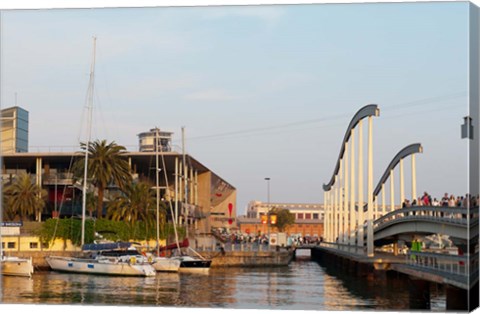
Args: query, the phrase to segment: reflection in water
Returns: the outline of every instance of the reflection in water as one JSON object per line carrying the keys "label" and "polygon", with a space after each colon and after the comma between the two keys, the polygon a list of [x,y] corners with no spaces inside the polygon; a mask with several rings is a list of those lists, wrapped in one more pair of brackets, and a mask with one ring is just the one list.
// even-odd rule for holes
{"label": "reflection in water", "polygon": [[[408,289],[406,280],[392,278],[381,283],[363,278],[353,277],[322,266],[306,257],[297,259],[287,267],[269,268],[239,268],[211,269],[210,274],[160,273],[155,277],[145,278],[99,276],[45,272],[36,272],[32,279],[11,277],[2,277],[2,303],[45,304],[80,304],[131,305],[234,308],[243,309],[333,310],[394,309],[408,309]],[[444,309],[444,294],[432,292],[432,308]]]}

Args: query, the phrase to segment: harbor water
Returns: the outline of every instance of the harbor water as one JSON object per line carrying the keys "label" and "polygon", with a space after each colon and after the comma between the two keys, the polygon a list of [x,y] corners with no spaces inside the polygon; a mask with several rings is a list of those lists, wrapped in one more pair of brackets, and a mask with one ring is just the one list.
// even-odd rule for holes
{"label": "harbor water", "polygon": [[[156,277],[144,278],[117,277],[71,274],[45,271],[35,273],[32,278],[2,277],[1,304],[52,304],[142,306],[249,309],[306,310],[326,311],[331,310],[364,310],[409,310],[409,300],[408,283],[404,278],[381,280],[353,277],[326,267],[310,259],[308,255],[299,254],[288,266],[268,268],[212,268],[209,274],[157,273]],[[431,310],[445,311],[445,295],[441,288],[431,288]]]}

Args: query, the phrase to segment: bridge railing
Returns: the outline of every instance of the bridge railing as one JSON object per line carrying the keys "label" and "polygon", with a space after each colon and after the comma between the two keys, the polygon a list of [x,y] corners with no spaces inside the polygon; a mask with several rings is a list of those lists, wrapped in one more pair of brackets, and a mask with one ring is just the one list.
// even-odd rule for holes
{"label": "bridge railing", "polygon": [[352,253],[360,255],[364,254],[366,249],[365,247],[347,244],[338,243],[330,242],[321,242],[319,246],[329,248],[340,250],[345,252]]}
{"label": "bridge railing", "polygon": [[406,256],[407,259],[406,264],[427,270],[446,276],[453,276],[462,280],[471,280],[478,277],[479,258],[478,254],[468,255],[456,255],[442,254],[430,252],[421,252],[409,251]]}
{"label": "bridge railing", "polygon": [[390,212],[374,221],[374,229],[382,225],[393,223],[394,221],[398,222],[399,219],[424,219],[430,221],[437,221],[445,223],[459,224],[467,226],[470,218],[470,223],[478,222],[478,211],[460,207],[449,207],[427,206],[413,206],[409,207],[403,208]]}

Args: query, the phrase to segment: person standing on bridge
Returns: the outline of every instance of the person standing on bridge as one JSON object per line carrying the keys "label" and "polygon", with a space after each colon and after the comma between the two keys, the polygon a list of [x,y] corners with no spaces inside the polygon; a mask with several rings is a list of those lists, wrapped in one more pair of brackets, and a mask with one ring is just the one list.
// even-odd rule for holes
{"label": "person standing on bridge", "polygon": [[441,206],[447,207],[448,205],[448,199],[449,201],[448,193],[445,193],[443,198],[441,200]]}
{"label": "person standing on bridge", "polygon": [[424,192],[423,199],[422,197],[423,205],[426,206],[431,206],[431,198],[427,192]]}
{"label": "person standing on bridge", "polygon": [[448,204],[449,207],[455,207],[456,203],[456,200],[453,194],[452,194],[449,199]]}

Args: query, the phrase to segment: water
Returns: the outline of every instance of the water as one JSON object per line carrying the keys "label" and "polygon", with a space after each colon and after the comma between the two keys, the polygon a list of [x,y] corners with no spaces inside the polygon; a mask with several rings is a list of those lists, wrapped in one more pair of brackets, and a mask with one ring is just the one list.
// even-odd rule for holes
{"label": "water", "polygon": [[[32,279],[15,277],[2,277],[2,303],[10,304],[70,304],[172,306],[179,307],[253,309],[322,310],[409,310],[408,291],[408,284],[405,279],[393,279],[378,281],[349,276],[324,267],[306,257],[299,257],[287,267],[271,268],[237,268],[211,269],[209,274],[160,273],[155,277],[141,278],[80,275],[52,272],[36,272]],[[445,296],[442,290],[431,289],[431,309],[445,311]]]}

